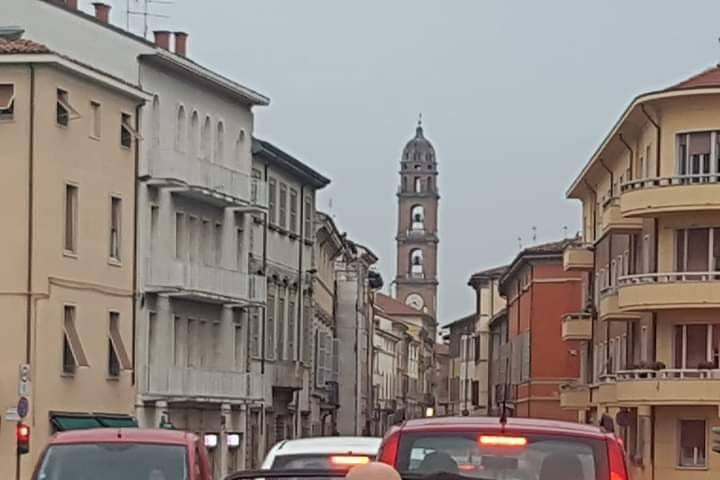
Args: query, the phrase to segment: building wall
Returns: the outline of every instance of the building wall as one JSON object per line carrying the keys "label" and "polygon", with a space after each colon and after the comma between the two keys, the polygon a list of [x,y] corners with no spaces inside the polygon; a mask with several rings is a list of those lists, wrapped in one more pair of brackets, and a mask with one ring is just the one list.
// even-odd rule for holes
{"label": "building wall", "polygon": [[[134,194],[134,153],[119,144],[120,114],[125,111],[133,116],[139,100],[122,95],[102,85],[50,66],[36,66],[34,106],[32,244],[32,301],[26,302],[28,271],[28,172],[30,149],[30,75],[28,66],[1,66],[0,83],[12,82],[16,85],[14,120],[0,122],[0,143],[4,146],[7,159],[0,204],[7,209],[5,218],[17,227],[6,231],[7,242],[2,254],[3,274],[0,278],[0,302],[2,309],[16,323],[1,340],[3,359],[0,375],[0,400],[7,405],[17,404],[18,365],[30,361],[32,380],[29,423],[33,432],[30,455],[22,457],[23,476],[27,474],[52,431],[50,421],[50,412],[102,413],[132,415],[133,411],[132,365],[128,361],[118,376],[110,375],[108,363],[111,312],[118,314],[119,345],[132,355],[132,305],[133,273],[132,254]],[[72,374],[63,373],[64,310],[66,305],[75,307],[74,326],[82,349],[87,362]],[[76,253],[64,252],[65,185],[68,181],[78,187]],[[14,429],[11,422],[4,422],[5,427],[0,428],[0,477],[11,478],[14,474]],[[112,194],[122,198],[120,261],[110,260],[110,203]],[[83,116],[64,127],[56,125],[56,88],[69,91],[71,102]],[[90,138],[90,100],[102,104],[102,130],[100,139]],[[30,358],[26,357],[26,317],[31,325]]]}

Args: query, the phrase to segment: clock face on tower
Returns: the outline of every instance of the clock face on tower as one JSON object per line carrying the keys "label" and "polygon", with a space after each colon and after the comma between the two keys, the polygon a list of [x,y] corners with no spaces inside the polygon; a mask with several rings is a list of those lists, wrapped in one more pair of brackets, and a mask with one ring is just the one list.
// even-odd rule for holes
{"label": "clock face on tower", "polygon": [[406,298],[406,304],[416,309],[417,310],[422,311],[424,304],[423,297],[416,293],[411,293]]}

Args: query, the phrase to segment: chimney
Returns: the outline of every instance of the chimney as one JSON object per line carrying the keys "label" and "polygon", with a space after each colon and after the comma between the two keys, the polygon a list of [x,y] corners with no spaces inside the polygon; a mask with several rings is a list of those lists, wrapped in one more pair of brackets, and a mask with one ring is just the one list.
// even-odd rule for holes
{"label": "chimney", "polygon": [[187,54],[187,44],[188,34],[185,32],[175,32],[174,37],[175,35],[175,53],[180,56],[185,57]]}
{"label": "chimney", "polygon": [[78,8],[78,0],[64,0],[64,5],[65,3],[66,8],[73,10],[77,10]]}
{"label": "chimney", "polygon": [[155,44],[156,46],[165,50],[170,50],[170,38],[171,32],[167,31],[154,31]]}
{"label": "chimney", "polygon": [[[96,2],[92,4],[95,9],[95,17],[100,21],[104,23],[109,23],[109,19],[111,7],[110,5],[100,2]],[[71,2],[75,0],[70,0]]]}

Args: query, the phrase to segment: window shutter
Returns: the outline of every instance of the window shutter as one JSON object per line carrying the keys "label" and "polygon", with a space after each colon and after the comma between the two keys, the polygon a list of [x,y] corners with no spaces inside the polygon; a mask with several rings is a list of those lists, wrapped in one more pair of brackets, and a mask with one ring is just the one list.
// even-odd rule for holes
{"label": "window shutter", "polygon": [[322,386],[325,387],[328,382],[332,381],[332,368],[333,346],[332,339],[329,334],[325,333],[324,335],[325,343],[324,373],[324,377]]}

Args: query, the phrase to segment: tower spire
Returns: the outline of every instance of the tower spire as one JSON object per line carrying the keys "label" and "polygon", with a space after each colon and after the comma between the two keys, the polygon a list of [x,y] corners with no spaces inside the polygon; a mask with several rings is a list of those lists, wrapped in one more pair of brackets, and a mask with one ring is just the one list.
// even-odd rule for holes
{"label": "tower spire", "polygon": [[416,131],[416,137],[423,137],[423,128],[422,123],[423,121],[422,116],[422,112],[420,112],[418,117],[418,121]]}

